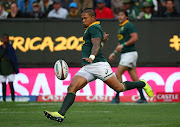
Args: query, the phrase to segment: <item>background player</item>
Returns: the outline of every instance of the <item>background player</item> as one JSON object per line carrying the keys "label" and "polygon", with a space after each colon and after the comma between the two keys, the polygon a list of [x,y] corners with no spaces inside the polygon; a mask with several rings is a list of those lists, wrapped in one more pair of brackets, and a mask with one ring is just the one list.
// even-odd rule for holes
{"label": "background player", "polygon": [[[118,41],[119,41],[117,46],[113,53],[110,54],[109,59],[110,60],[114,60],[117,52],[121,52],[121,58],[116,72],[116,76],[120,83],[122,82],[122,74],[127,70],[130,76],[133,81],[139,81],[136,70],[136,63],[138,58],[138,54],[135,48],[135,43],[138,39],[138,34],[137,34],[135,26],[128,20],[128,15],[127,11],[123,10],[120,10],[118,16],[117,15],[120,25],[119,24],[118,35]],[[144,96],[141,88],[138,88],[139,93],[141,98],[136,102],[138,103],[147,103],[147,102]],[[119,93],[118,91],[115,97],[112,101],[114,103],[119,103]]]}
{"label": "background player", "polygon": [[14,89],[13,86],[13,82],[15,78],[15,77],[14,73],[19,73],[18,63],[17,60],[16,53],[14,49],[10,43],[9,45],[9,35],[7,34],[3,34],[2,36],[2,40],[0,40],[4,43],[0,46],[0,81],[2,84],[3,97],[3,101],[6,101],[6,80],[8,79],[9,84],[11,91],[11,96],[13,102],[15,99]]}
{"label": "background player", "polygon": [[97,22],[95,16],[96,18],[96,12],[92,9],[86,9],[82,11],[81,16],[83,24],[85,28],[84,36],[83,37],[84,43],[82,47],[82,66],[83,66],[75,75],[72,79],[67,91],[67,94],[59,111],[58,112],[54,112],[44,111],[45,116],[50,119],[55,121],[62,122],[64,119],[65,113],[74,102],[76,94],[76,92],[84,87],[88,83],[92,81],[97,79],[101,79],[103,81],[110,87],[116,91],[119,92],[128,90],[136,88],[144,88],[144,89],[151,98],[153,96],[153,92],[150,86],[143,80],[136,82],[131,82],[127,81],[122,83],[119,82],[113,73],[113,72],[109,64],[106,60],[104,56],[102,54],[102,46],[101,42],[103,41],[103,31],[100,25],[100,22]]}

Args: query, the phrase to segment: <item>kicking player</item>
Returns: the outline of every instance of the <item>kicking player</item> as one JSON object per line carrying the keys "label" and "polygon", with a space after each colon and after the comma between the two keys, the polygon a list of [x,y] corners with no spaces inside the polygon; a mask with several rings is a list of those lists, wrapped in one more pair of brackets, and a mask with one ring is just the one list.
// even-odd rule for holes
{"label": "kicking player", "polygon": [[64,119],[65,113],[74,102],[76,94],[76,92],[84,87],[88,83],[92,81],[97,79],[101,79],[103,81],[110,87],[115,90],[115,91],[120,92],[133,89],[136,88],[143,88],[150,97],[154,96],[153,95],[153,91],[149,85],[143,80],[135,82],[131,82],[127,81],[122,83],[119,82],[113,73],[113,72],[109,64],[106,60],[102,53],[102,46],[101,42],[103,41],[103,31],[100,25],[100,21],[96,21],[96,14],[94,10],[92,9],[86,9],[82,11],[81,16],[83,24],[85,28],[84,36],[83,37],[84,43],[82,47],[82,66],[83,66],[75,75],[72,79],[72,80],[67,90],[67,94],[59,111],[55,112],[44,111],[45,116],[50,119],[55,121],[62,122]]}
{"label": "kicking player", "polygon": [[[135,48],[135,43],[138,39],[138,34],[137,34],[135,26],[128,20],[128,15],[127,11],[123,10],[120,10],[118,16],[117,15],[120,25],[118,31],[118,41],[119,41],[117,46],[113,53],[112,52],[109,56],[109,60],[113,60],[115,59],[115,55],[119,52],[121,52],[121,58],[119,63],[118,68],[116,72],[116,76],[120,83],[121,82],[122,84],[122,74],[127,70],[130,76],[133,81],[139,81],[136,70],[136,63],[138,58],[138,54]],[[139,93],[140,95],[140,99],[137,101],[135,102],[140,103],[147,103],[142,91],[142,88],[138,88]],[[118,91],[115,97],[112,101],[112,103],[119,103],[119,93]]]}

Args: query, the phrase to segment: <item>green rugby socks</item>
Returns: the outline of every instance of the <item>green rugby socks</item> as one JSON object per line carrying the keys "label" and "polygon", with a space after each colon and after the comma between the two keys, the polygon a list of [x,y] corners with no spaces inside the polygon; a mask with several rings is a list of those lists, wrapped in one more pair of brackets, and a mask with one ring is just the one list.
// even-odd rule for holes
{"label": "green rugby socks", "polygon": [[76,95],[72,93],[67,93],[67,94],[64,100],[61,108],[58,112],[60,114],[64,116],[66,112],[69,108],[74,102],[75,98]]}
{"label": "green rugby socks", "polygon": [[15,97],[13,84],[12,82],[10,83],[9,84],[11,91],[11,98],[13,102],[15,99]]}
{"label": "green rugby socks", "polygon": [[5,103],[6,99],[6,83],[2,83],[2,87],[3,95],[3,100]]}
{"label": "green rugby socks", "polygon": [[134,82],[127,81],[123,82],[123,83],[125,87],[125,91],[128,90],[130,90],[136,88],[143,88],[145,85],[145,83],[141,81]]}
{"label": "green rugby socks", "polygon": [[146,100],[143,93],[142,88],[137,88],[139,92],[140,96],[140,97],[142,100]]}

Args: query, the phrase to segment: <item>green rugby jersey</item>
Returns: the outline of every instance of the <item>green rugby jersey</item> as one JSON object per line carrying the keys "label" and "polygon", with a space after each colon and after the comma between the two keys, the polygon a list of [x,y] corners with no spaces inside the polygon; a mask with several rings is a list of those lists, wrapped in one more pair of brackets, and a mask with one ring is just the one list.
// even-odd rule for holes
{"label": "green rugby jersey", "polygon": [[[100,22],[98,21],[96,22],[95,22],[88,26],[84,33],[83,39],[82,54],[82,58],[89,58],[90,54],[91,56],[91,52],[93,45],[91,39],[93,38],[100,37],[101,39],[101,41],[103,41],[103,31],[100,25],[99,26]],[[106,60],[102,53],[102,42],[100,48],[98,52],[98,53],[93,61],[93,63],[100,62],[106,62]],[[82,66],[87,64],[91,64],[90,63],[83,59],[82,60]]]}
{"label": "green rugby jersey", "polygon": [[[126,42],[131,38],[130,34],[131,34],[137,31],[136,30],[136,29],[134,25],[130,22],[128,21],[130,20],[126,20],[126,21],[121,24],[120,24],[117,35],[118,37],[118,41],[120,44],[124,44],[122,43]],[[135,46],[135,44],[131,44],[133,45],[126,46],[122,49],[121,53],[131,52],[132,51],[136,51]]]}

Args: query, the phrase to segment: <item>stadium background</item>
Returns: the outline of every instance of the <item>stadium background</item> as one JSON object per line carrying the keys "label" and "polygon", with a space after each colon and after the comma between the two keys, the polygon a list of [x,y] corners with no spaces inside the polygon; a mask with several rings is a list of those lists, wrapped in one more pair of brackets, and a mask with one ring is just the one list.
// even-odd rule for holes
{"label": "stadium background", "polygon": [[[81,49],[82,37],[84,29],[80,20],[30,20],[25,19],[23,20],[0,20],[0,27],[1,29],[0,34],[7,33],[10,35],[10,39],[16,51],[18,57],[20,72],[16,77],[15,85],[14,85],[17,96],[34,96],[36,97],[40,95],[41,101],[45,101],[41,98],[50,98],[48,101],[62,101],[62,97],[61,99],[48,95],[62,96],[66,94],[66,89],[71,79],[81,65]],[[138,64],[138,76],[147,80],[155,90],[155,96],[157,92],[180,92],[180,54],[179,50],[180,46],[180,19],[175,19],[169,19],[139,20],[131,20],[136,27],[139,35],[139,41],[135,44],[139,54]],[[88,85],[86,88],[79,91],[78,96],[94,96],[95,100],[92,101],[109,101],[113,98],[105,98],[105,96],[112,96],[116,94],[107,87],[99,81],[95,81]],[[118,20],[101,20],[102,27],[104,31],[110,34],[108,42],[104,44],[103,52],[106,58],[114,49],[117,44],[117,34]],[[70,68],[69,77],[64,81],[58,81],[55,77],[53,71],[53,66],[57,59],[64,59],[68,64]],[[131,96],[129,101],[136,101],[138,95],[136,91],[132,91],[121,94],[122,98],[126,95],[127,97]],[[115,71],[120,58],[116,58],[116,60],[109,63],[114,67],[113,70]],[[125,81],[131,79],[126,72],[123,77]],[[176,48],[169,45],[174,42],[176,42]],[[11,91],[6,91],[9,96]],[[156,101],[156,98],[148,101]],[[2,93],[0,89],[0,97]],[[104,99],[100,97],[104,95]],[[133,96],[136,99],[132,100]],[[129,98],[125,98],[125,100]]]}

